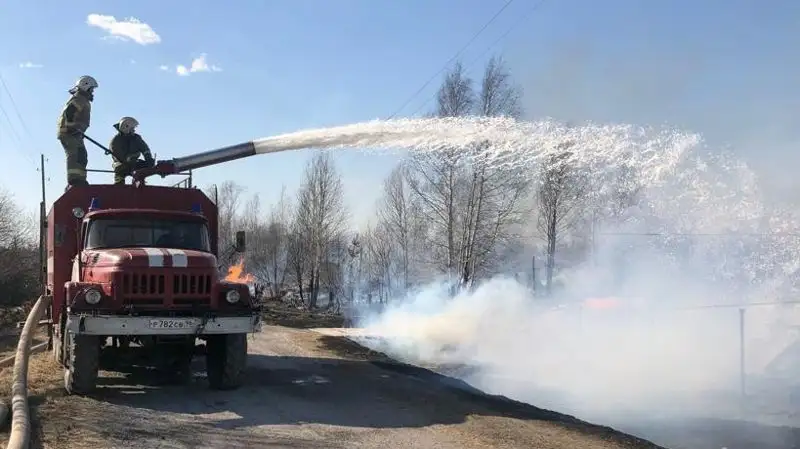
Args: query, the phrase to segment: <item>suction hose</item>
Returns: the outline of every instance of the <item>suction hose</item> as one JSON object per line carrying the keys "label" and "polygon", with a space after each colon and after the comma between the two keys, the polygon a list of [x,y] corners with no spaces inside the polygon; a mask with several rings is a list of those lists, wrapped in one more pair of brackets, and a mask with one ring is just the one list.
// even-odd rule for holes
{"label": "suction hose", "polygon": [[40,296],[28,316],[21,332],[15,357],[13,369],[13,380],[11,392],[11,400],[12,420],[9,438],[6,449],[27,449],[30,441],[30,419],[27,386],[27,379],[29,358],[33,334],[39,323],[41,317],[49,305],[51,297],[47,296]]}

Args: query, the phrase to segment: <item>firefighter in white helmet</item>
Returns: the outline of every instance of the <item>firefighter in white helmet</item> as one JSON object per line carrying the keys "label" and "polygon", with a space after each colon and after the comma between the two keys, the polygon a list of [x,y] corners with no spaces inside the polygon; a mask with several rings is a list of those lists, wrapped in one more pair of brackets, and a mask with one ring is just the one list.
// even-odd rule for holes
{"label": "firefighter in white helmet", "polygon": [[[148,167],[152,167],[155,163],[148,145],[140,135],[135,132],[139,122],[133,117],[125,116],[112,126],[118,131],[109,144],[109,149],[112,153],[114,176],[114,184],[125,184],[125,178],[132,175],[135,170]],[[140,156],[144,157],[144,161],[139,159]]]}
{"label": "firefighter in white helmet", "polygon": [[98,82],[91,76],[85,75],[80,77],[69,91],[71,95],[63,108],[58,120],[58,130],[57,137],[61,143],[66,155],[68,186],[88,185],[86,168],[88,161],[87,151],[83,139],[83,135],[90,126],[91,104],[94,98],[93,92],[98,86]]}

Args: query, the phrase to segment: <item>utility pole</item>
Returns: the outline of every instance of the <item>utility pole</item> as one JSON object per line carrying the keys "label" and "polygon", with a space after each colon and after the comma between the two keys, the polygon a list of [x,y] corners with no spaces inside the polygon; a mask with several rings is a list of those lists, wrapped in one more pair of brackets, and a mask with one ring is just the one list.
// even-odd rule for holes
{"label": "utility pole", "polygon": [[46,213],[45,209],[46,201],[46,188],[45,159],[44,154],[40,154],[41,187],[40,218],[39,230],[40,232],[39,239],[40,267],[40,284],[42,287],[42,293],[45,294],[46,274],[46,264],[47,260],[46,255],[46,247],[45,243],[46,235]]}
{"label": "utility pole", "polygon": [[[40,216],[39,231],[40,275],[39,277],[42,295],[47,295],[47,263],[46,230],[47,226],[46,213],[46,185],[45,158],[44,154],[40,154],[41,189]],[[48,351],[53,349],[53,328],[52,323],[47,328],[48,337],[47,346]],[[52,310],[49,306],[45,313],[48,320],[52,320]]]}

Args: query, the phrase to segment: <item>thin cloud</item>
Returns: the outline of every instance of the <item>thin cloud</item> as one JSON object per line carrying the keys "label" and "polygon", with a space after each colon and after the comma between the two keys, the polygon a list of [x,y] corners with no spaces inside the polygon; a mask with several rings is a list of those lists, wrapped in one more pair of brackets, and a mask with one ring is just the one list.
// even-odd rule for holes
{"label": "thin cloud", "polygon": [[207,55],[204,53],[198,57],[192,60],[191,64],[189,67],[182,65],[178,65],[176,68],[176,73],[180,76],[187,76],[192,73],[205,72],[219,72],[223,70],[215,65],[210,65],[206,60]]}
{"label": "thin cloud", "polygon": [[19,64],[19,68],[26,69],[34,69],[41,68],[44,66],[43,65],[31,62],[32,61],[27,61]]}
{"label": "thin cloud", "polygon": [[107,38],[122,40],[130,40],[142,45],[156,44],[161,42],[160,36],[155,32],[151,26],[133,17],[118,21],[114,16],[95,14],[88,14],[86,22],[89,26],[99,28],[108,33]]}

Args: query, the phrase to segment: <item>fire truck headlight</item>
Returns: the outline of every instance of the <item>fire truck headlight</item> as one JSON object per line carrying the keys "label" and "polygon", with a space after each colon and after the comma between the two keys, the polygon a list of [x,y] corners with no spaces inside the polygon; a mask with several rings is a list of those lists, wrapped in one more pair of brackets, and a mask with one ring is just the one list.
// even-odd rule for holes
{"label": "fire truck headlight", "polygon": [[240,293],[236,290],[231,290],[226,293],[226,294],[225,298],[228,303],[233,304],[239,301],[240,299]]}
{"label": "fire truck headlight", "polygon": [[95,305],[99,303],[102,299],[102,295],[100,291],[94,288],[91,288],[86,290],[84,294],[84,298],[87,303],[91,305]]}

